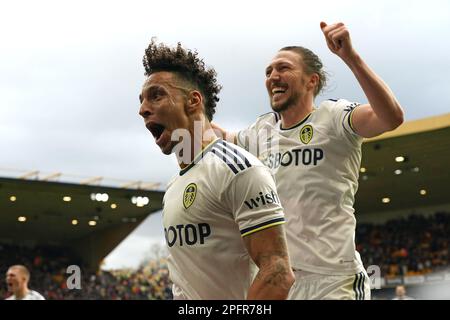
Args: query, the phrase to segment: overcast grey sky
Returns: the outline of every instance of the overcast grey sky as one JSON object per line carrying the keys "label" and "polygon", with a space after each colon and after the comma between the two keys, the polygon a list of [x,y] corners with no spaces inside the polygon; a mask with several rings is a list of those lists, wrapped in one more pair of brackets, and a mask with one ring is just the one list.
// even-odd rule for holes
{"label": "overcast grey sky", "polygon": [[[176,159],[162,155],[138,115],[138,96],[143,80],[142,56],[152,36],[157,36],[160,41],[174,45],[180,40],[184,46],[197,50],[206,63],[216,69],[219,81],[223,86],[215,118],[224,128],[235,129],[246,127],[259,115],[270,110],[264,86],[264,68],[278,49],[287,45],[302,45],[315,51],[322,59],[331,77],[328,88],[316,101],[326,98],[342,98],[366,103],[366,98],[351,73],[343,63],[328,50],[319,26],[320,21],[347,23],[355,48],[372,68],[388,83],[405,109],[407,121],[450,112],[450,46],[450,2],[446,0],[356,1],[352,0],[330,1],[220,1],[45,1],[11,1],[2,5],[0,16],[0,167],[107,177],[129,180],[159,181],[165,184],[177,170]],[[107,258],[107,267],[136,266],[149,242],[162,240],[161,218],[159,214],[148,219]]]}

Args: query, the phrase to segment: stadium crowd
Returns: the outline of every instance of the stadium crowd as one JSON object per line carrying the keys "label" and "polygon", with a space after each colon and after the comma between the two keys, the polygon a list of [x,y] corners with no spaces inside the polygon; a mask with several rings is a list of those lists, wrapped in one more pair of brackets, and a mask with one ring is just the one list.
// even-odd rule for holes
{"label": "stadium crowd", "polygon": [[[163,259],[153,260],[146,263],[137,270],[126,270],[106,271],[100,270],[95,273],[84,273],[84,265],[66,250],[62,256],[61,249],[49,247],[40,247],[30,248],[4,244],[0,244],[0,274],[5,275],[9,266],[16,264],[23,264],[31,271],[30,288],[39,292],[47,299],[57,300],[90,299],[123,300],[171,299],[171,288],[166,261]],[[68,265],[79,265],[82,271],[81,284],[81,290],[67,288],[67,280],[70,274],[66,273]],[[5,299],[8,295],[6,283],[3,278],[0,287],[0,299]]]}
{"label": "stadium crowd", "polygon": [[[0,244],[0,272],[4,276],[9,266],[16,264],[22,264],[28,267],[31,272],[30,288],[39,292],[47,299],[98,299],[113,300],[172,299],[171,288],[166,259],[162,258],[152,259],[144,263],[136,270],[125,270],[107,271],[101,270],[90,274],[82,273],[81,290],[69,290],[66,283],[67,277],[66,269],[70,265],[79,265],[84,270],[82,263],[66,250],[63,255],[61,249],[46,247],[27,248],[8,244]],[[357,249],[360,253],[366,267],[370,265],[380,265],[382,277],[421,275],[432,272],[438,272],[448,268],[450,264],[449,244],[450,240],[450,214],[441,212],[430,216],[411,215],[406,218],[395,219],[382,224],[358,224],[356,232]],[[0,285],[0,300],[8,296],[5,279]]]}
{"label": "stadium crowd", "polygon": [[380,266],[382,276],[387,277],[422,275],[432,272],[438,272],[447,269],[450,264],[449,244],[450,240],[450,213],[439,212],[433,215],[427,216],[414,214],[405,218],[389,220],[388,222],[379,225],[373,224],[358,224],[356,232],[356,239],[357,249],[360,253],[365,265],[376,265]]}

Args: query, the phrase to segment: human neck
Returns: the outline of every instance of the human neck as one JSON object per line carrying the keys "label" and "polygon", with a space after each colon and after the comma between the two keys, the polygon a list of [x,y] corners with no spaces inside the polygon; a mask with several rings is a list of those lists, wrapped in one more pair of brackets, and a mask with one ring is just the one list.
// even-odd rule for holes
{"label": "human neck", "polygon": [[[185,168],[194,161],[197,156],[210,144],[218,138],[211,126],[209,121],[203,120],[205,121],[198,121],[194,122],[194,126],[189,130],[190,136],[191,145],[185,145],[182,152],[176,153],[178,163],[181,169]],[[187,150],[188,154],[187,157],[183,154]]]}
{"label": "human neck", "polygon": [[307,97],[303,100],[301,100],[295,105],[293,105],[288,108],[280,113],[281,117],[281,124],[282,128],[286,129],[290,128],[294,126],[301,121],[308,115],[313,111],[313,97]]}
{"label": "human neck", "polygon": [[21,288],[17,290],[14,294],[16,299],[19,300],[23,299],[29,292],[28,288],[24,287],[25,288]]}

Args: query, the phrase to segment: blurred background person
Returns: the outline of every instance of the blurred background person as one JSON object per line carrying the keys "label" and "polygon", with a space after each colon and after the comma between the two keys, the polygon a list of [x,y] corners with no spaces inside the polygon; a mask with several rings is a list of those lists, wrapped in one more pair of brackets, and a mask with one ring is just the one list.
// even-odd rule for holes
{"label": "blurred background person", "polygon": [[415,299],[406,295],[406,290],[405,286],[401,285],[397,286],[395,292],[396,296],[391,300],[413,300]]}
{"label": "blurred background person", "polygon": [[30,272],[25,266],[21,265],[14,265],[9,268],[6,274],[6,279],[8,290],[12,295],[5,300],[45,300],[45,298],[39,293],[35,291],[28,288],[28,284],[30,279]]}

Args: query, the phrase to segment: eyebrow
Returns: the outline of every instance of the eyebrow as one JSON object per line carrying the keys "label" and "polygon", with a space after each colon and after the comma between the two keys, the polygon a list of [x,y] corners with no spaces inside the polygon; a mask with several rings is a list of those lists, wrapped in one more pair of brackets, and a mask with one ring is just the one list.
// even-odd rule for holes
{"label": "eyebrow", "polygon": [[282,66],[294,67],[295,65],[290,61],[278,61],[276,62],[271,64],[266,68],[266,72],[270,69],[271,69]]}
{"label": "eyebrow", "polygon": [[156,89],[154,88],[159,86],[152,84],[150,85],[146,86],[143,87],[142,91],[139,95],[139,99],[140,103],[143,103],[144,97],[144,96],[148,96],[149,92]]}
{"label": "eyebrow", "polygon": [[288,65],[290,66],[294,65],[293,62],[285,60],[277,60],[279,61],[275,61],[275,62],[270,64],[269,67],[276,66],[284,65]]}

